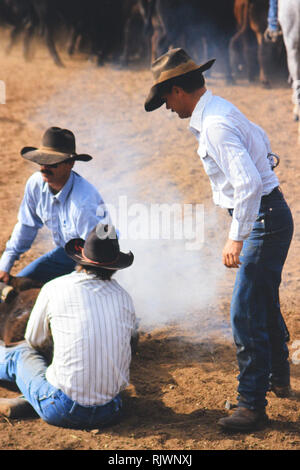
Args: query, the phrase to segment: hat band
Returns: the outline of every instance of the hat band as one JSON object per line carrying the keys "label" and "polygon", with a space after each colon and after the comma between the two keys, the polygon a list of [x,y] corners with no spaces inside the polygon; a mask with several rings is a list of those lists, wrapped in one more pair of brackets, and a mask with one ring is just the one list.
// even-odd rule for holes
{"label": "hat band", "polygon": [[118,255],[114,260],[107,262],[97,262],[92,260],[85,256],[84,251],[84,247],[80,247],[81,249],[81,254],[83,259],[88,262],[98,266],[103,266],[110,265],[112,263],[116,262],[119,258],[120,255],[118,253]]}
{"label": "hat band", "polygon": [[196,64],[193,60],[190,60],[172,69],[163,71],[159,76],[158,80],[155,83],[155,85],[163,82],[167,80],[189,72],[194,71],[200,68],[200,66]]}
{"label": "hat band", "polygon": [[38,148],[38,150],[44,153],[49,153],[59,155],[65,156],[65,155],[69,156],[73,154],[75,152],[67,152],[69,153],[64,152],[60,152],[55,149],[56,148],[50,147],[48,147],[42,146]]}

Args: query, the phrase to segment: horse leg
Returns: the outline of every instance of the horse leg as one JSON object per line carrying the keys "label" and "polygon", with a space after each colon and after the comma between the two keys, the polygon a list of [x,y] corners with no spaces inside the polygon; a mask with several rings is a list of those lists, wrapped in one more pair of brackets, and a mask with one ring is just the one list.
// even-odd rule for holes
{"label": "horse leg", "polygon": [[45,36],[46,44],[51,55],[56,65],[60,67],[64,67],[64,65],[61,60],[57,51],[54,40],[54,34],[52,28],[46,25],[45,30]]}
{"label": "horse leg", "polygon": [[16,25],[12,30],[10,34],[10,40],[8,45],[6,49],[6,53],[9,54],[16,43],[19,36],[22,33],[23,29],[21,25]]}
{"label": "horse leg", "polygon": [[35,30],[34,26],[31,26],[27,29],[26,29],[24,38],[23,49],[24,56],[26,61],[29,61],[30,59],[30,48],[34,34]]}
{"label": "horse leg", "polygon": [[74,28],[71,34],[71,36],[70,43],[68,49],[68,53],[71,57],[74,54],[78,37],[79,36],[77,31]]}
{"label": "horse leg", "polygon": [[257,32],[256,37],[257,35],[258,49],[258,58],[260,73],[259,77],[262,84],[265,88],[271,88],[271,85],[268,77],[267,68],[268,53],[267,52],[267,46],[264,40],[263,34],[259,32]]}

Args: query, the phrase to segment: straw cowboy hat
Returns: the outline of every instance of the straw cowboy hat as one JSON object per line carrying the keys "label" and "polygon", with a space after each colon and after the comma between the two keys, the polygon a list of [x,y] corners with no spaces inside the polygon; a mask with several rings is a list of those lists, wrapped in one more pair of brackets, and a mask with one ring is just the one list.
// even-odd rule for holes
{"label": "straw cowboy hat", "polygon": [[177,48],[175,49],[171,49],[152,63],[151,69],[154,79],[154,83],[146,100],[144,105],[146,111],[152,111],[160,107],[164,102],[160,95],[160,89],[163,83],[165,84],[175,78],[198,71],[202,73],[210,68],[215,61],[215,58],[201,65],[197,65],[185,51],[181,48]]}
{"label": "straw cowboy hat", "polygon": [[39,148],[33,147],[24,147],[21,151],[21,156],[26,159],[41,165],[49,165],[61,163],[67,160],[91,161],[92,157],[86,154],[76,154],[75,138],[74,134],[69,130],[56,127],[50,127],[45,132],[42,139],[42,144]]}
{"label": "straw cowboy hat", "polygon": [[99,223],[92,231],[89,235],[86,241],[80,238],[70,240],[65,246],[66,253],[78,264],[85,266],[91,266],[96,268],[100,268],[108,270],[115,270],[127,268],[133,263],[134,257],[132,252],[127,253],[122,253],[120,250],[116,232],[114,227],[110,225],[106,225]]}

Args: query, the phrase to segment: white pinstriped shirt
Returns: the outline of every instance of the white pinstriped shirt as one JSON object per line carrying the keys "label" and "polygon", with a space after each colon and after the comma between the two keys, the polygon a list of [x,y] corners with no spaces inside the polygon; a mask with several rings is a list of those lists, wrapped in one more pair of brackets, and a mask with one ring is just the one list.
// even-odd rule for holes
{"label": "white pinstriped shirt", "polygon": [[214,203],[222,207],[234,209],[229,236],[231,240],[245,240],[249,235],[259,211],[261,197],[270,193],[279,183],[277,176],[271,168],[271,164],[267,156],[271,151],[269,139],[263,129],[250,121],[231,103],[217,96],[213,96],[212,91],[206,91],[197,104],[190,119],[190,129],[199,141],[198,152],[206,172],[209,177],[212,189]]}
{"label": "white pinstriped shirt", "polygon": [[82,405],[99,405],[107,403],[129,384],[129,370],[131,358],[130,338],[135,324],[135,312],[131,297],[115,280],[103,281],[96,279],[94,275],[83,272],[73,272],[73,273],[54,279],[43,286],[30,316],[25,335],[25,339],[33,347],[41,346],[50,333],[50,327],[54,343],[54,349],[53,360],[46,372],[46,377],[50,384],[62,390],[68,397]]}

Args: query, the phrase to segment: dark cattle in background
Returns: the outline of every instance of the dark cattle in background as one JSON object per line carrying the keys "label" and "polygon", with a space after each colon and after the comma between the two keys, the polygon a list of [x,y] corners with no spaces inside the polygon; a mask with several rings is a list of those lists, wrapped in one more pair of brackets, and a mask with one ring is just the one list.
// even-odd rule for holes
{"label": "dark cattle in background", "polygon": [[[30,0],[24,0],[23,2],[12,0],[2,0],[0,3],[0,26],[7,26],[11,28],[10,35],[10,41],[7,47],[7,53],[9,53],[13,47],[20,35],[26,32],[29,27],[31,23],[31,19],[33,14],[31,6]],[[26,57],[27,51],[24,44],[24,54]]]}
{"label": "dark cattle in background", "polygon": [[59,2],[55,0],[50,1],[46,0],[2,0],[0,7],[0,24],[3,26],[11,26],[11,36],[10,43],[8,47],[8,52],[10,51],[17,40],[22,34],[23,38],[24,57],[29,60],[30,52],[30,46],[34,37],[39,37],[43,39],[56,65],[63,66],[62,62],[57,51],[55,43],[55,35],[61,24],[61,16],[58,8]]}
{"label": "dark cattle in background", "polygon": [[123,9],[124,25],[123,49],[120,61],[122,65],[128,65],[132,56],[139,60],[149,59],[150,53],[150,43],[153,29],[147,29],[150,6],[150,0],[123,0],[122,11]]}
{"label": "dark cattle in background", "polygon": [[[62,33],[70,37],[69,53],[72,54],[76,51],[88,52],[89,56],[95,57],[99,65],[107,60],[127,64],[132,56],[143,59],[149,56],[150,42],[152,42],[152,58],[166,51],[170,45],[186,47],[196,59],[216,56],[219,61],[224,63],[223,68],[227,77],[230,78],[228,55],[228,42],[233,33],[234,24],[233,9],[233,0],[213,0],[201,2],[197,0],[59,0],[1,0],[0,5],[0,24],[11,26],[11,46],[22,33],[24,40],[25,57],[29,58],[29,48],[33,37],[40,37],[47,46],[55,63],[62,65],[55,43]],[[64,39],[63,46],[69,42]]]}
{"label": "dark cattle in background", "polygon": [[229,47],[232,69],[237,71],[240,64],[245,68],[247,77],[250,82],[254,81],[258,70],[260,83],[265,87],[271,87],[270,77],[276,73],[285,73],[286,69],[286,59],[285,52],[282,40],[275,44],[270,43],[265,41],[264,34],[267,27],[267,21],[269,0],[235,0],[234,7],[234,12],[237,24],[237,31],[231,39]]}
{"label": "dark cattle in background", "polygon": [[203,61],[213,57],[217,58],[217,63],[228,81],[232,81],[228,49],[230,39],[234,33],[235,29],[235,19],[233,13],[234,0],[208,0],[201,2],[198,0],[150,0],[152,4],[152,24],[156,33],[156,37],[154,46],[153,57],[157,57],[166,52],[169,47],[184,47],[196,61]]}
{"label": "dark cattle in background", "polygon": [[[83,53],[94,59],[99,66],[107,61],[127,66],[131,60],[144,61],[151,56],[152,61],[171,47],[183,47],[197,61],[202,62],[213,57],[217,59],[213,70],[222,72],[229,82],[232,78],[229,56],[229,43],[231,38],[231,53],[234,64],[241,63],[240,58],[244,56],[249,79],[253,79],[258,68],[258,60],[260,67],[261,81],[268,86],[267,64],[274,51],[274,45],[266,44],[263,35],[266,25],[266,20],[268,0],[0,0],[0,25],[11,27],[11,39],[8,49],[10,49],[19,37],[23,37],[24,54],[27,59],[30,55],[30,48],[33,38],[39,37],[47,47],[55,63],[60,66],[64,65],[57,51],[56,43],[66,49],[71,55],[75,52]],[[239,52],[239,60],[234,59]]]}
{"label": "dark cattle in background", "polygon": [[71,39],[68,49],[70,56],[76,51],[88,53],[88,57],[95,57],[98,64],[102,64],[107,60],[117,62],[121,57],[126,64],[133,49],[142,57],[143,50],[144,28],[146,15],[145,11],[148,5],[148,0],[28,0],[1,0],[0,5],[0,24],[10,26],[11,32],[9,51],[22,34],[25,58],[28,59],[31,42],[36,37],[41,38],[46,45],[55,63],[59,66],[63,65],[55,44],[62,38],[61,44],[66,44],[66,35]]}
{"label": "dark cattle in background", "polygon": [[99,66],[107,60],[124,65],[128,64],[133,55],[138,60],[149,56],[149,35],[145,29],[149,0],[105,0],[98,1],[92,0],[88,0],[83,3],[81,0],[77,0],[68,10],[68,14],[65,14],[66,21],[72,31],[71,43],[69,49],[69,53],[74,53],[77,44],[83,44],[83,49],[90,51],[90,56],[95,56]]}

